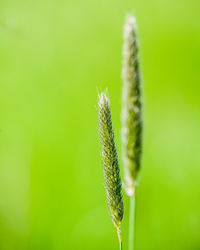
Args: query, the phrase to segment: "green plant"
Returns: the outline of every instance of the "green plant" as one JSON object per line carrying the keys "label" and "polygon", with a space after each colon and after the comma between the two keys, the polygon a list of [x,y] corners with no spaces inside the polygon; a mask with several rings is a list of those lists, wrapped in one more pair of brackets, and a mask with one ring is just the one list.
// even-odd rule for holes
{"label": "green plant", "polygon": [[[122,156],[124,169],[125,187],[126,192],[130,199],[129,230],[129,250],[134,250],[135,219],[135,191],[137,183],[137,179],[141,163],[142,141],[142,128],[141,99],[139,63],[138,53],[137,30],[136,22],[134,16],[129,16],[126,21],[124,29],[123,63],[123,83],[122,106]],[[113,130],[112,125],[112,121],[109,100],[103,92],[99,97],[99,127],[102,150],[102,158],[104,169],[104,175],[106,186],[107,199],[113,222],[117,229],[120,243],[121,248],[122,246],[120,226],[123,216],[124,211],[121,187],[121,181],[119,165]]]}
{"label": "green plant", "polygon": [[122,246],[121,233],[120,226],[123,216],[124,209],[122,193],[122,186],[121,181],[119,164],[113,129],[112,124],[111,112],[110,108],[110,104],[108,99],[103,92],[99,97],[99,106],[98,104],[99,110],[98,114],[99,120],[99,130],[102,149],[102,158],[104,170],[104,177],[106,185],[107,200],[108,204],[111,214],[112,220],[114,224],[117,229],[120,245],[121,248]]}
{"label": "green plant", "polygon": [[141,163],[142,141],[142,128],[141,95],[141,87],[139,67],[138,47],[137,34],[137,27],[135,18],[132,16],[128,16],[125,24],[124,31],[123,63],[123,83],[122,106],[122,155],[125,177],[125,187],[127,195],[130,197],[130,204],[129,227],[129,249],[132,250],[134,249],[134,240],[135,212],[135,191],[137,183],[137,179],[140,168]]}

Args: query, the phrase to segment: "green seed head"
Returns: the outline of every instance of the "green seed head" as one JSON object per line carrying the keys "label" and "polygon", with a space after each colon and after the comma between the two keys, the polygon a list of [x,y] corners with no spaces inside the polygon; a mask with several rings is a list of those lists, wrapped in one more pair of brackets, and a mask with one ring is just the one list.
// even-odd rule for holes
{"label": "green seed head", "polygon": [[103,92],[99,97],[99,103],[98,107],[99,107],[98,113],[99,123],[99,128],[100,138],[102,149],[102,158],[104,171],[104,175],[107,198],[107,200],[113,222],[115,226],[119,229],[123,216],[124,208],[123,204],[122,189],[119,164],[117,152],[112,124],[111,112],[110,108],[110,104],[108,99]]}
{"label": "green seed head", "polygon": [[135,17],[129,16],[126,21],[124,29],[124,36],[123,59],[123,84],[122,107],[122,155],[125,173],[126,190],[128,195],[132,196],[134,194],[134,190],[136,183],[137,178],[140,167],[141,160],[142,138],[142,128],[141,105],[140,77],[139,66],[138,48],[137,33],[137,27]]}

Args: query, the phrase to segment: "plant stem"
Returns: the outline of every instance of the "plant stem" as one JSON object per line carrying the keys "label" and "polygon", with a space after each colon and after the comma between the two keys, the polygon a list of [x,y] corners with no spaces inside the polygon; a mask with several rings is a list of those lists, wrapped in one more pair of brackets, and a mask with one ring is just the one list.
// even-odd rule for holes
{"label": "plant stem", "polygon": [[117,227],[118,239],[119,237],[120,250],[122,250],[122,244],[121,231],[120,224],[118,228]]}
{"label": "plant stem", "polygon": [[134,195],[130,197],[130,204],[129,221],[129,250],[134,250],[135,248],[135,202],[136,204],[135,192]]}
{"label": "plant stem", "polygon": [[122,250],[122,240],[120,243],[120,250]]}

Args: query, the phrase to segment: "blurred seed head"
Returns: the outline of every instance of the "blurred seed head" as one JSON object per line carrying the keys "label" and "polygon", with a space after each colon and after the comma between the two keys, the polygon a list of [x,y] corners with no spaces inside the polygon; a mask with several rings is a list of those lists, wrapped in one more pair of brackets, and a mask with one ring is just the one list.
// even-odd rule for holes
{"label": "blurred seed head", "polygon": [[123,82],[122,107],[122,157],[124,168],[125,178],[125,182],[127,194],[131,196],[134,195],[134,191],[136,184],[141,162],[142,140],[142,126],[141,103],[141,92],[140,87],[141,87],[139,67],[138,47],[137,34],[137,30],[136,19],[132,16],[128,16],[124,28],[124,35],[123,58],[123,70],[122,74]]}

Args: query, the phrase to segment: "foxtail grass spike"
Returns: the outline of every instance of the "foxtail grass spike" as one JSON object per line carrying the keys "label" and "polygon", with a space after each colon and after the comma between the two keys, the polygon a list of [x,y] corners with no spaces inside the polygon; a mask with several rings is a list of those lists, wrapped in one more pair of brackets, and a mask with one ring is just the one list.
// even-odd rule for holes
{"label": "foxtail grass spike", "polygon": [[124,168],[125,178],[126,191],[129,196],[133,196],[135,191],[135,185],[136,187],[138,173],[140,169],[141,160],[142,136],[142,128],[141,105],[141,92],[140,87],[141,87],[139,67],[138,47],[137,32],[137,27],[135,18],[133,16],[129,16],[126,21],[124,29],[124,36],[123,59],[123,70],[122,74],[123,82],[122,107],[122,156]]}
{"label": "foxtail grass spike", "polygon": [[113,129],[112,124],[112,120],[109,100],[103,92],[99,97],[98,112],[99,128],[100,138],[102,149],[102,159],[104,171],[105,187],[106,188],[107,200],[112,220],[117,230],[120,243],[121,243],[121,236],[120,225],[123,218],[124,207],[123,203],[122,190],[122,186],[121,181],[119,164],[116,147]]}

